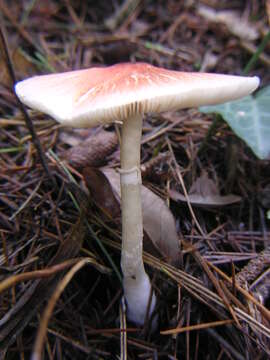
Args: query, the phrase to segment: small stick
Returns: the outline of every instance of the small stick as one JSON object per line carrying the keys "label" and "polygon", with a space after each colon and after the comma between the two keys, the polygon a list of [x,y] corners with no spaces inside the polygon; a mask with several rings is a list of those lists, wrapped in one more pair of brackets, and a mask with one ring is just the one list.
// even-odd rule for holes
{"label": "small stick", "polygon": [[[32,137],[32,140],[40,159],[42,165],[46,173],[53,182],[56,182],[50,173],[45,156],[44,155],[39,139],[36,134],[33,124],[24,106],[19,99],[14,91],[13,91],[20,109],[24,116],[26,125]],[[3,55],[6,61],[7,69],[13,85],[13,89],[16,82],[16,79],[8,47],[5,36],[5,31],[3,21],[1,21],[0,28],[0,40],[1,42]]]}
{"label": "small stick", "polygon": [[201,324],[186,326],[187,327],[182,327],[166,330],[160,332],[160,334],[165,335],[170,335],[177,334],[190,331],[199,330],[216,327],[219,326],[223,326],[228,324],[232,324],[234,321],[231,319],[225,319],[225,320],[210,322]]}

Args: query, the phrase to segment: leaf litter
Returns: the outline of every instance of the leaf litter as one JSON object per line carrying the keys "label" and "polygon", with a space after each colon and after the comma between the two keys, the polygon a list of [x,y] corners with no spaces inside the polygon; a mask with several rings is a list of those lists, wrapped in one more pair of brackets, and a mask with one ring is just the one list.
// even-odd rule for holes
{"label": "leaf litter", "polygon": [[[38,150],[32,141],[12,91],[12,80],[6,70],[7,59],[1,55],[0,103],[0,236],[1,242],[0,265],[0,345],[2,358],[30,357],[34,348],[37,358],[54,358],[56,353],[63,358],[123,358],[184,358],[264,359],[269,357],[269,221],[266,216],[269,206],[263,194],[269,186],[270,171],[267,161],[258,160],[223,121],[210,131],[213,117],[191,110],[145,119],[143,133],[142,164],[146,170],[143,174],[147,193],[144,259],[158,296],[159,330],[152,334],[146,329],[138,329],[125,321],[125,310],[121,302],[120,261],[121,235],[119,191],[116,197],[109,180],[106,185],[101,171],[92,166],[114,169],[119,166],[118,129],[112,126],[105,129],[112,139],[112,147],[105,143],[105,134],[98,139],[99,129],[87,133],[73,132],[61,128],[45,115],[28,111],[33,130],[39,139],[50,176],[46,175]],[[37,74],[129,61],[146,61],[169,68],[193,71],[208,69],[215,72],[240,74],[266,33],[268,24],[267,10],[269,6],[260,2],[208,1],[190,2],[178,1],[137,1],[129,8],[130,0],[115,2],[101,1],[94,3],[49,0],[45,2],[2,1],[0,5],[2,30],[5,35],[17,80]],[[249,75],[259,75],[264,85],[269,84],[269,45],[259,55]],[[224,27],[224,19],[217,16],[214,22],[200,15],[200,6],[208,6],[215,15],[228,11],[240,17],[231,16],[232,26]],[[247,35],[256,34],[257,40],[243,37],[239,19],[248,19]],[[183,186],[192,190],[179,201],[171,200],[183,193]],[[85,177],[91,190],[87,193],[83,184]],[[225,197],[234,194],[225,207]],[[202,174],[215,174],[211,180]],[[166,237],[172,239],[167,249]],[[161,241],[162,250],[156,251]],[[214,198],[218,205],[211,206]],[[99,143],[91,150],[97,139]],[[202,200],[203,206],[196,206]],[[89,261],[90,266],[82,266]]]}

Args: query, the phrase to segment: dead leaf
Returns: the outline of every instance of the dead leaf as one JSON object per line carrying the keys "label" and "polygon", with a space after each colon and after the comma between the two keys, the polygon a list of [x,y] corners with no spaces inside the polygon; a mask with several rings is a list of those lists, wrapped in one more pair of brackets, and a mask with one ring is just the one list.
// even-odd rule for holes
{"label": "dead leaf", "polygon": [[88,167],[83,169],[83,174],[85,183],[87,187],[90,192],[92,197],[97,205],[112,219],[120,219],[121,215],[120,201],[119,197],[117,200],[110,183],[106,176],[98,169]]}
{"label": "dead leaf", "polygon": [[214,181],[209,178],[206,172],[203,172],[201,176],[198,178],[196,180],[192,185],[189,191],[189,195],[199,195],[202,197],[216,196],[219,195],[218,187],[217,186],[214,182]]}
{"label": "dead leaf", "polygon": [[[242,197],[235,195],[231,194],[223,196],[224,195],[220,195],[218,188],[214,181],[209,178],[206,172],[202,172],[204,173],[198,178],[196,180],[192,185],[188,194],[189,201],[193,206],[202,207],[217,207],[229,205],[240,202]],[[169,194],[172,199],[176,201],[187,202],[187,200],[185,196],[174,190],[170,190]]]}
{"label": "dead leaf", "polygon": [[266,8],[266,12],[268,20],[268,24],[270,25],[270,0],[266,0],[266,5],[265,3]]}
{"label": "dead leaf", "polygon": [[198,14],[203,17],[209,21],[225,24],[228,30],[228,31],[235,35],[244,40],[254,41],[259,38],[259,33],[254,25],[250,22],[235,12],[226,10],[227,11],[216,11],[209,7],[202,5],[198,6]]}
{"label": "dead leaf", "polygon": [[[14,38],[11,38],[11,44],[9,43],[10,48],[14,50],[11,51],[11,58],[14,68],[18,69],[19,74],[23,74],[24,77],[29,76],[36,72],[36,67],[25,55],[20,49]],[[13,86],[13,83],[8,71],[7,71],[4,57],[0,57],[0,81],[1,85],[11,87]]]}
{"label": "dead leaf", "polygon": [[[150,190],[144,186],[142,186],[142,201],[143,223],[144,230],[158,251],[169,261],[175,262],[179,261],[179,242],[174,217],[165,203],[165,202]],[[109,181],[113,189],[120,198],[120,176],[114,169],[104,169],[103,172]]]}

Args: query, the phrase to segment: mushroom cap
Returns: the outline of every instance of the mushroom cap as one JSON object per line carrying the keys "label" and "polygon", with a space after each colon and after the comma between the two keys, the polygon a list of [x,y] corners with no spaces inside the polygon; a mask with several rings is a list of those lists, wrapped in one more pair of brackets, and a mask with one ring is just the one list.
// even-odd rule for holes
{"label": "mushroom cap", "polygon": [[88,69],[55,74],[38,76],[16,83],[15,90],[21,101],[30,107],[48,114],[64,125],[76,127],[89,127],[104,123],[110,123],[114,121],[123,121],[138,114],[151,113],[157,113],[179,109],[221,103],[237,99],[249,94],[259,86],[259,77],[246,77],[205,73],[179,72],[156,67],[146,63],[122,63],[111,66],[99,68],[95,67]]}

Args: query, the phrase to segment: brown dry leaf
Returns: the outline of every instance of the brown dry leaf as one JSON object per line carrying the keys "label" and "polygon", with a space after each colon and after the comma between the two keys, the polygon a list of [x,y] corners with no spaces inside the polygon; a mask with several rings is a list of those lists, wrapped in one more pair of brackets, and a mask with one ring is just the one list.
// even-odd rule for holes
{"label": "brown dry leaf", "polygon": [[268,24],[270,25],[270,0],[266,0],[266,5],[265,3],[266,8],[266,12],[268,20]]}
{"label": "brown dry leaf", "polygon": [[[209,178],[206,172],[203,172],[201,176],[193,183],[188,194],[189,199],[190,203],[194,206],[201,207],[217,207],[229,205],[240,202],[242,197],[235,195],[231,194],[223,196],[219,193],[217,186],[214,181]],[[170,190],[169,193],[170,197],[174,200],[177,201],[188,202],[185,196],[174,190]]]}
{"label": "brown dry leaf", "polygon": [[254,25],[244,18],[243,19],[240,15],[233,11],[216,11],[209,7],[202,5],[198,6],[198,14],[208,20],[213,22],[225,24],[228,30],[228,31],[235,35],[244,40],[254,41],[259,38],[259,33]]}
{"label": "brown dry leaf", "polygon": [[114,193],[110,183],[106,176],[98,169],[88,167],[83,169],[83,175],[85,183],[87,187],[90,192],[92,197],[97,205],[112,219],[120,219],[121,213],[120,202],[119,198],[117,199]]}
{"label": "brown dry leaf", "polygon": [[[12,40],[10,45],[9,43],[10,48],[11,48],[15,49],[11,51],[11,58],[14,69],[18,69],[17,74],[18,72],[20,76],[22,73],[24,77],[29,76],[35,73],[36,71],[36,67],[22,52],[16,43],[15,40]],[[4,57],[0,56],[0,81],[1,85],[12,87],[13,85],[12,81],[7,70]]]}
{"label": "brown dry leaf", "polygon": [[[144,230],[154,245],[158,250],[168,261],[177,262],[179,259],[179,242],[174,217],[165,203],[165,202],[150,190],[144,186],[142,186],[142,199],[143,221]],[[103,172],[105,174],[117,196],[120,197],[120,176],[114,169],[104,169]]]}

